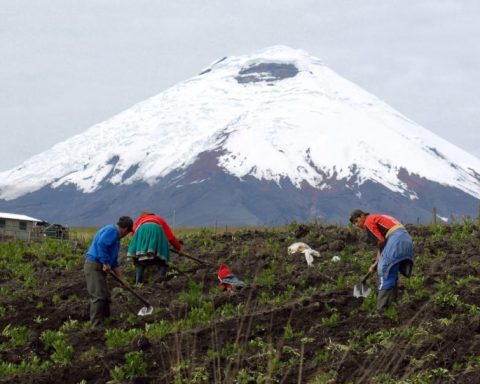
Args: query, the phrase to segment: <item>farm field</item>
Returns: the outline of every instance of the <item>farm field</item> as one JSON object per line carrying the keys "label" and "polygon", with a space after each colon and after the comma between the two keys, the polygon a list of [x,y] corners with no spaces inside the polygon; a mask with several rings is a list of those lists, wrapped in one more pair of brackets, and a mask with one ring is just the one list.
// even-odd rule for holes
{"label": "farm field", "polygon": [[[136,314],[143,304],[110,279],[112,298],[112,316],[104,329],[93,329],[88,319],[88,300],[83,272],[84,255],[89,245],[89,240],[60,241],[47,239],[42,243],[0,242],[0,383],[313,383],[479,383],[480,372],[480,230],[478,225],[467,221],[449,225],[407,226],[415,244],[416,262],[411,279],[400,277],[400,299],[395,305],[382,314],[375,312],[375,294],[364,299],[352,297],[353,287],[369,269],[374,249],[360,230],[334,225],[292,223],[284,228],[244,229],[228,232],[207,230],[187,231],[181,235],[186,253],[206,261],[209,266],[172,254],[172,267],[164,280],[158,279],[147,269],[148,283],[134,289],[154,305],[153,315],[140,317]],[[235,274],[247,284],[247,288],[231,293],[218,289],[217,268],[221,262],[227,263]],[[287,255],[287,247],[295,241],[303,241],[322,254],[309,269],[303,255]],[[133,283],[133,266],[124,261],[127,280]],[[372,288],[377,285],[374,278],[368,282]],[[340,256],[340,262],[331,261],[332,256]]]}

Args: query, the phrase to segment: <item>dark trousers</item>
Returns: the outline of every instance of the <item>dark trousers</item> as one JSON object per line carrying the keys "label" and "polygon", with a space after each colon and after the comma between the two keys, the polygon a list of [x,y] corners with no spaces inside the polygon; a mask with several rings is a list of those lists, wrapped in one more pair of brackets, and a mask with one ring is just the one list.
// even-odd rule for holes
{"label": "dark trousers", "polygon": [[160,277],[164,277],[168,270],[168,264],[163,260],[158,257],[154,257],[156,258],[145,260],[140,261],[137,259],[134,260],[135,270],[135,282],[136,284],[144,282],[144,276],[145,268],[149,266],[155,266],[158,271]]}
{"label": "dark trousers", "polygon": [[95,327],[103,324],[104,320],[110,316],[110,295],[108,286],[106,273],[102,269],[102,264],[92,261],[86,260],[84,266],[84,270],[87,288],[90,298],[90,320]]}

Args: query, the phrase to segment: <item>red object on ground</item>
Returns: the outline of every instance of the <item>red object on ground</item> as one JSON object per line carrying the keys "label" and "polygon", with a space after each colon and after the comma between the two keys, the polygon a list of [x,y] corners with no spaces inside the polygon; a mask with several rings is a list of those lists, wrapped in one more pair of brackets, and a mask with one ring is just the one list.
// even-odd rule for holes
{"label": "red object on ground", "polygon": [[220,264],[217,275],[219,280],[221,281],[225,278],[229,276],[233,275],[233,274],[230,269],[226,264],[222,263],[223,264]]}
{"label": "red object on ground", "polygon": [[222,281],[226,278],[233,275],[233,274],[230,269],[226,264],[222,263],[219,267],[218,269],[217,276],[220,282],[219,287],[225,290],[229,290],[233,288],[232,284],[223,283]]}

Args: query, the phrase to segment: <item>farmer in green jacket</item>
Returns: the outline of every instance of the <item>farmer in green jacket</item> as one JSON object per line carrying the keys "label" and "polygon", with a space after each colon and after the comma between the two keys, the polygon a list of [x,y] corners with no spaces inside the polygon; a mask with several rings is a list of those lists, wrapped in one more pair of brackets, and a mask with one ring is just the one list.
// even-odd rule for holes
{"label": "farmer in green jacket", "polygon": [[118,256],[120,248],[120,239],[132,231],[133,225],[133,220],[127,216],[121,216],[116,225],[112,224],[104,226],[97,232],[87,253],[84,267],[87,289],[90,296],[90,319],[94,327],[102,325],[104,321],[110,314],[110,296],[107,281],[107,274],[111,271],[120,278],[123,278],[119,267]]}

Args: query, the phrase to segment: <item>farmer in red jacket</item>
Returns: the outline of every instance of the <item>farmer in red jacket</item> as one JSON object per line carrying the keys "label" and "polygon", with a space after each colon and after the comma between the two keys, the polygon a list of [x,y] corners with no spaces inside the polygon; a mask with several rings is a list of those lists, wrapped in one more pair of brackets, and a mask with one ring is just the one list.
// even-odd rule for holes
{"label": "farmer in red jacket", "polygon": [[398,271],[407,277],[411,276],[413,265],[414,255],[412,239],[402,224],[396,219],[390,216],[382,214],[372,214],[356,209],[351,213],[350,222],[357,227],[366,230],[369,237],[377,246],[376,260],[369,268],[370,272],[378,271],[379,281],[379,293],[377,299],[377,309],[380,310],[389,306],[396,298],[397,291]]}
{"label": "farmer in red jacket", "polygon": [[147,211],[143,211],[134,223],[133,230],[134,234],[129,246],[127,253],[127,257],[132,258],[135,266],[135,281],[137,284],[143,282],[144,273],[145,267],[153,265],[157,267],[161,277],[165,276],[168,269],[168,264],[170,260],[170,245],[178,250],[182,249],[180,243],[174,235],[171,229],[163,218]]}

